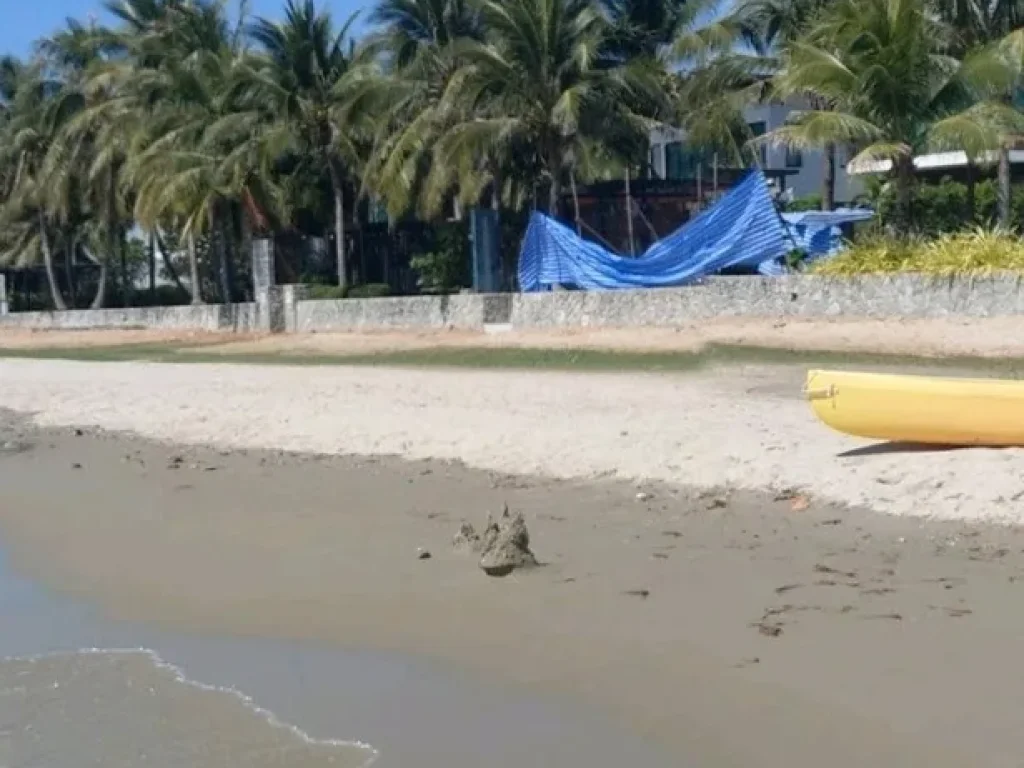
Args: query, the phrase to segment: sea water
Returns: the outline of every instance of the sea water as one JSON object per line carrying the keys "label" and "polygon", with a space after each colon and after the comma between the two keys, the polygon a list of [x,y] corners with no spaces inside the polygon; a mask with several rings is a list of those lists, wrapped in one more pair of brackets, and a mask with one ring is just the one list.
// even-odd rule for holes
{"label": "sea water", "polygon": [[369,764],[397,768],[498,768],[516,766],[659,767],[674,764],[634,735],[613,727],[557,698],[481,683],[424,661],[389,653],[343,651],[313,644],[190,634],[103,619],[86,604],[51,593],[12,572],[0,547],[0,765],[4,768],[111,768],[147,766],[166,768],[273,768],[285,766],[355,768]]}

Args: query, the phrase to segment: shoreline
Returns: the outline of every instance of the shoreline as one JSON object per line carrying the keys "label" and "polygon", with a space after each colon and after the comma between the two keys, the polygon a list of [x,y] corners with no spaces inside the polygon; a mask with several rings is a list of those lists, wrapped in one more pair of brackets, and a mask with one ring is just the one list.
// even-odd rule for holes
{"label": "shoreline", "polygon": [[[18,505],[0,510],[0,527],[20,569],[63,592],[88,599],[115,617],[162,622],[192,631],[315,640],[341,648],[395,650],[445,661],[493,683],[570,695],[672,753],[685,765],[863,765],[868,759],[885,764],[963,765],[968,758],[996,766],[1020,751],[1019,708],[1005,665],[1012,664],[1024,615],[1006,608],[1024,586],[1023,535],[1018,529],[920,521],[846,508],[746,492],[704,492],[650,482],[643,502],[632,483],[558,481],[474,471],[449,462],[318,456],[173,446],[120,434],[37,429],[7,418],[7,440],[33,446],[0,459],[0,489],[17,488]],[[451,551],[450,538],[463,518],[478,525],[504,502],[525,512],[543,568],[490,581],[466,558]],[[417,560],[419,546],[432,551],[431,561]]]}

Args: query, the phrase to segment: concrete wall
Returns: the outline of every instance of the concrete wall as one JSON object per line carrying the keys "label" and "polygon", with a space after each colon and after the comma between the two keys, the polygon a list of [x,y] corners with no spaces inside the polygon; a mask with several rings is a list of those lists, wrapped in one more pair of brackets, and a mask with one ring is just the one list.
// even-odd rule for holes
{"label": "concrete wall", "polygon": [[148,329],[250,332],[256,330],[256,310],[253,302],[228,305],[178,306],[95,310],[72,310],[60,312],[13,312],[0,317],[0,327],[43,330],[75,329]]}
{"label": "concrete wall", "polygon": [[742,277],[711,277],[699,284],[683,288],[624,292],[561,292],[513,295],[511,321],[517,327],[562,327],[675,326],[719,316],[776,317],[938,317],[950,315],[981,316],[1024,314],[1024,282],[1017,274],[983,278],[933,278],[916,275],[896,275],[853,278],[833,278],[809,276],[790,276],[778,278]]}
{"label": "concrete wall", "polygon": [[294,330],[301,332],[312,331],[333,331],[408,328],[440,329],[444,328],[467,329],[481,329],[485,323],[509,321],[512,299],[507,295],[460,294],[449,296],[424,296],[334,300],[298,300],[294,302],[295,312]]}
{"label": "concrete wall", "polygon": [[136,328],[223,331],[283,331],[294,332],[379,330],[404,328],[481,330],[485,324],[509,323],[518,328],[680,326],[720,316],[769,317],[895,317],[990,316],[1024,314],[1024,280],[1016,275],[976,278],[931,278],[914,275],[843,278],[792,276],[779,278],[717,277],[689,287],[641,291],[601,292],[562,291],[549,293],[398,297],[373,299],[309,300],[306,286],[269,286],[269,306],[246,304],[14,313],[0,317],[0,327],[47,329]]}

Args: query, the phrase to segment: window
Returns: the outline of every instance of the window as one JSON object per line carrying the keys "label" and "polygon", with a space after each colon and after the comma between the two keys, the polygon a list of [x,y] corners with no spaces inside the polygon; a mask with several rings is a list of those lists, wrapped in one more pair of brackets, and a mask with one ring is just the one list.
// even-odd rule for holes
{"label": "window", "polygon": [[786,152],[785,163],[787,168],[802,168],[803,161],[802,152],[798,149],[790,147],[787,147]]}
{"label": "window", "polygon": [[[767,131],[767,126],[765,121],[757,121],[747,124],[751,134],[755,138],[765,135]],[[767,146],[761,143],[756,149],[760,165],[762,168],[767,166]]]}

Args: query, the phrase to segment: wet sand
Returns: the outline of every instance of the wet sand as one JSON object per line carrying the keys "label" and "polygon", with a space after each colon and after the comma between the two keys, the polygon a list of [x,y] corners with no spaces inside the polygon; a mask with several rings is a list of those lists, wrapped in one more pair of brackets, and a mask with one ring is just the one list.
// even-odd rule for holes
{"label": "wet sand", "polygon": [[[1024,747],[1024,697],[1018,676],[1019,639],[1024,633],[1024,536],[1018,528],[923,521],[834,506],[797,494],[690,490],[672,485],[544,480],[471,470],[454,463],[187,448],[79,429],[37,430],[7,415],[0,440],[0,532],[19,571],[66,594],[89,601],[111,617],[152,622],[193,632],[317,642],[354,652],[402,652],[511,692],[562,697],[686,766],[1016,765]],[[463,519],[479,524],[505,503],[525,513],[543,567],[499,580],[485,578],[471,559],[452,551],[451,537]]]}

